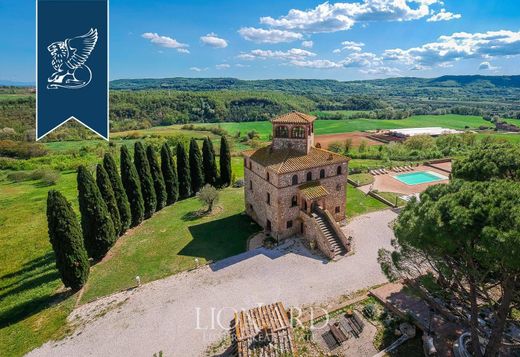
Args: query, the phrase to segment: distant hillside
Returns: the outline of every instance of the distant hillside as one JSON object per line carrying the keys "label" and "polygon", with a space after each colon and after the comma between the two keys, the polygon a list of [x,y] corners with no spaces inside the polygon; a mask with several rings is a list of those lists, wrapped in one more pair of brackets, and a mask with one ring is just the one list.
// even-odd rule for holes
{"label": "distant hillside", "polygon": [[494,76],[465,75],[461,76],[444,76],[432,79],[411,77],[406,77],[372,80],[344,81],[309,79],[284,79],[262,80],[243,80],[232,78],[185,78],[181,77],[157,79],[123,79],[111,81],[111,89],[139,90],[144,89],[166,89],[196,91],[219,90],[264,90],[269,91],[274,90],[287,91],[291,92],[295,91],[307,93],[333,94],[346,93],[362,90],[402,87],[420,88],[437,87],[447,88],[454,87],[463,87],[480,85],[484,87],[507,88],[520,88],[520,75],[512,76]]}

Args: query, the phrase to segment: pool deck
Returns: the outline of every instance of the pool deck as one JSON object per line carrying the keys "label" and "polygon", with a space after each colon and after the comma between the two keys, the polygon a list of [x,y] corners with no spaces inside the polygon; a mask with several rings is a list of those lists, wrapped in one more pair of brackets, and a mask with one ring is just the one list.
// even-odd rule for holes
{"label": "pool deck", "polygon": [[[371,189],[375,189],[381,192],[392,192],[406,195],[410,195],[422,192],[428,187],[437,184],[446,183],[450,180],[442,180],[426,183],[414,185],[408,185],[392,177],[401,174],[422,171],[429,171],[437,173],[444,176],[448,176],[448,174],[444,171],[439,170],[433,167],[421,165],[416,167],[411,171],[398,173],[396,172],[391,172],[388,174],[374,176],[374,182],[375,183],[359,187],[360,190],[366,193]],[[451,170],[451,163],[445,163],[443,168]]]}

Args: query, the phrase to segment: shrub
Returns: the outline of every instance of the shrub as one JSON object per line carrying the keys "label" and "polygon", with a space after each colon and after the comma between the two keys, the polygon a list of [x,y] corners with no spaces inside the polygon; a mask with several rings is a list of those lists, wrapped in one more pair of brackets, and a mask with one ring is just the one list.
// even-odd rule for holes
{"label": "shrub", "polygon": [[208,184],[206,184],[200,191],[198,194],[198,197],[200,201],[208,206],[208,212],[211,212],[213,208],[214,204],[218,202],[219,196],[218,190],[214,187]]}
{"label": "shrub", "polygon": [[372,320],[376,317],[376,311],[377,313],[376,306],[373,304],[368,304],[363,307],[362,311],[365,317]]}

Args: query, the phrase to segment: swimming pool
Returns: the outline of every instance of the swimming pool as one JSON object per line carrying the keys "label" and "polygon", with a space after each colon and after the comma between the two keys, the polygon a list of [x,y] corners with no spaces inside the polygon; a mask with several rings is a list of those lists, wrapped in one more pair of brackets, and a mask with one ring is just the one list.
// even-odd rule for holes
{"label": "swimming pool", "polygon": [[449,178],[445,176],[431,171],[417,171],[419,172],[414,172],[402,174],[394,176],[395,179],[408,185],[415,185],[445,180]]}

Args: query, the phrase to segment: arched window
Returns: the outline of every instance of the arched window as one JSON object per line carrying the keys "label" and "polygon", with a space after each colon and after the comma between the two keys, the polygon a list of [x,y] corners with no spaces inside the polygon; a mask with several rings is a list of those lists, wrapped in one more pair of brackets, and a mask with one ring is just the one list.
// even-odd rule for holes
{"label": "arched window", "polygon": [[326,170],[322,169],[320,171],[320,179],[326,178],[325,177],[325,171]]}
{"label": "arched window", "polygon": [[337,168],[337,175],[341,175],[342,173],[342,168],[343,167],[339,166]]}
{"label": "arched window", "polygon": [[297,185],[298,183],[298,177],[297,175],[293,175],[292,178],[292,185]]}
{"label": "arched window", "polygon": [[291,207],[293,207],[297,206],[297,197],[295,194],[293,197],[292,195],[291,203]]}
{"label": "arched window", "polygon": [[312,172],[308,172],[306,176],[307,181],[311,181],[312,179]]}
{"label": "arched window", "polygon": [[288,138],[289,136],[289,132],[287,127],[285,126],[276,126],[275,131],[275,136],[279,138]]}
{"label": "arched window", "polygon": [[294,138],[305,138],[305,131],[304,127],[301,127],[300,126],[292,128],[291,137]]}

